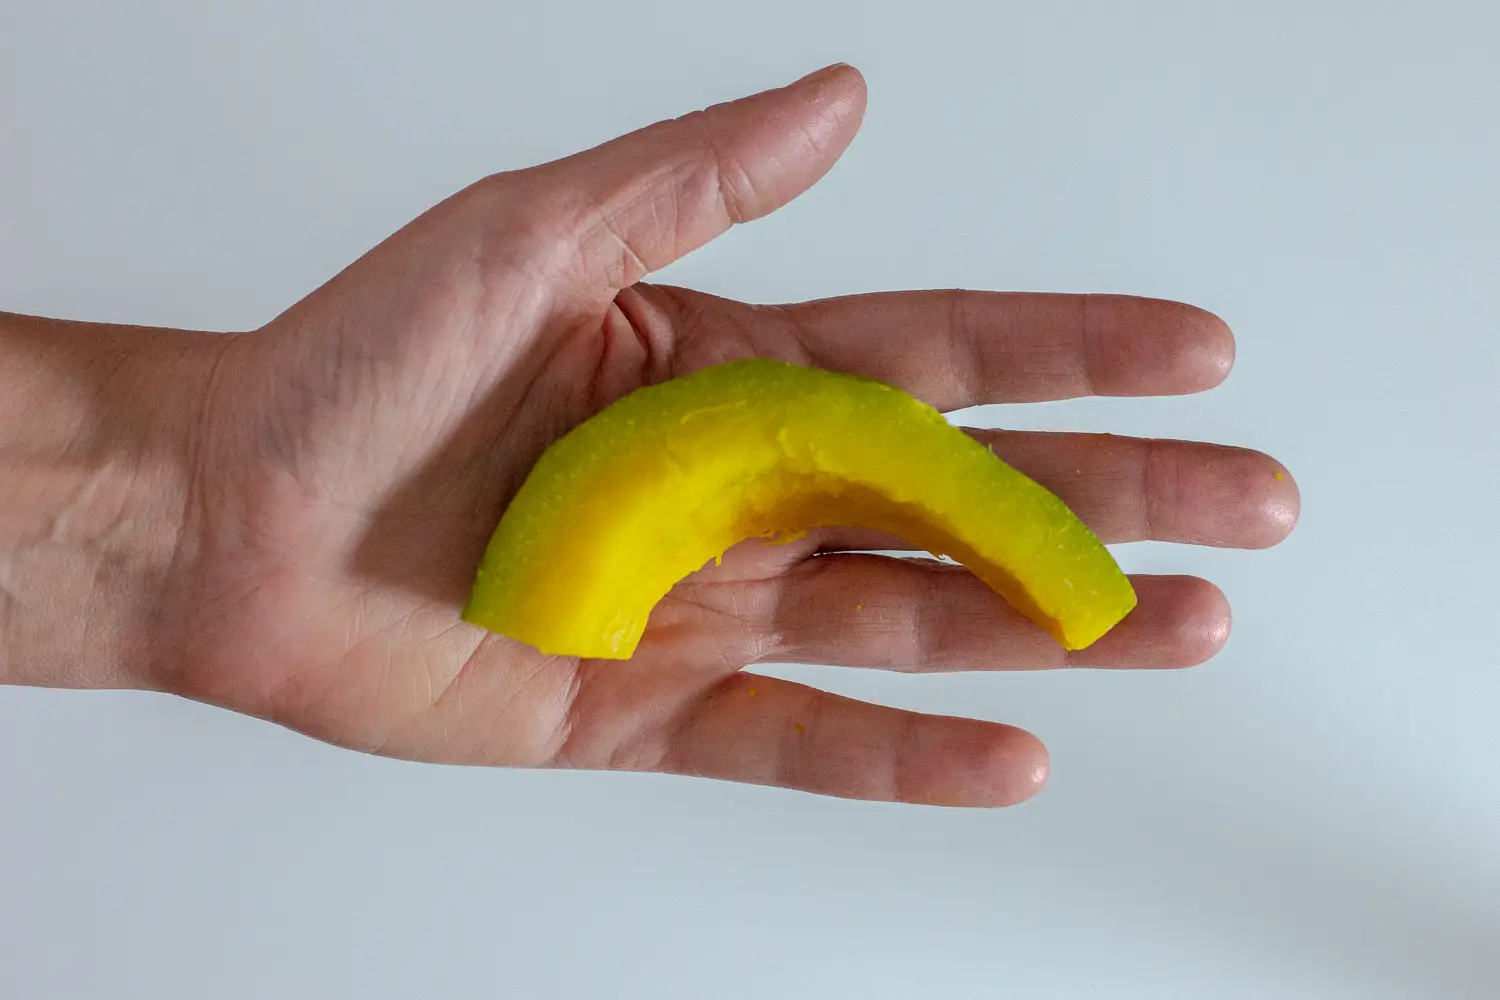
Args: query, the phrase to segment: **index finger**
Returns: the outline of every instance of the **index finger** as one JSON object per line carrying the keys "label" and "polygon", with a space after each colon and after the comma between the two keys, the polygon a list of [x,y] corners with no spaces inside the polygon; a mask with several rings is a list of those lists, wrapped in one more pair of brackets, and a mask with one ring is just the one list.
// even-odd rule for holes
{"label": "index finger", "polygon": [[1204,391],[1222,382],[1234,360],[1234,337],[1225,322],[1203,309],[1174,301],[1106,294],[1007,293],[943,290],[849,296],[782,307],[793,333],[815,366],[853,371],[896,384],[943,410],[988,403],[1054,400],[1091,395],[1116,396],[1173,395]]}
{"label": "index finger", "polygon": [[677,359],[687,369],[746,354],[788,360],[872,377],[898,386],[944,411],[988,403],[1044,401],[1092,395],[1119,396],[1172,395],[1200,392],[1219,384],[1229,373],[1235,354],[1233,335],[1224,321],[1208,311],[1181,302],[1112,294],[1015,293],[962,290],[927,290],[863,294],[778,306],[753,306],[681,288],[635,286],[643,320],[660,320],[671,332]]}

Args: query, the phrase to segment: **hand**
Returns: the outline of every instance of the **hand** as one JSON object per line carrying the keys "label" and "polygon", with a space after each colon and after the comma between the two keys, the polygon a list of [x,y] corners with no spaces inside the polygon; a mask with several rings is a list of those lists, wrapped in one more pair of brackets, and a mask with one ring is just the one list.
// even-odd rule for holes
{"label": "hand", "polygon": [[[962,569],[856,552],[897,543],[858,532],[826,530],[789,546],[748,543],[683,583],[656,609],[637,656],[626,662],[556,658],[458,620],[480,554],[504,506],[548,443],[629,390],[738,356],[774,357],[873,376],[900,386],[940,408],[1075,396],[1187,393],[1217,385],[1232,365],[1232,336],[1220,320],[1193,307],[1138,298],[940,291],[869,295],[786,306],[754,306],[640,281],[649,272],[794,198],[828,170],[858,129],[866,97],[860,75],[842,66],[774,91],[656,125],[559,162],[487,178],[427,212],[265,328],[235,337],[202,338],[205,404],[194,411],[186,501],[152,646],[155,686],[272,720],[347,747],[414,759],[470,764],[655,770],[777,785],[833,795],[944,804],[1001,805],[1029,798],[1046,776],[1046,752],[1033,736],[1009,726],[881,708],[742,670],[760,661],[794,661],[915,671],[1086,666],[1183,667],[1212,656],[1229,633],[1229,607],[1211,583],[1187,577],[1136,577],[1140,608],[1095,647],[1069,655]],[[1290,530],[1298,509],[1295,486],[1268,457],[1235,448],[1104,436],[973,431],[1000,455],[1061,495],[1107,542],[1153,539],[1245,548],[1274,544]]]}

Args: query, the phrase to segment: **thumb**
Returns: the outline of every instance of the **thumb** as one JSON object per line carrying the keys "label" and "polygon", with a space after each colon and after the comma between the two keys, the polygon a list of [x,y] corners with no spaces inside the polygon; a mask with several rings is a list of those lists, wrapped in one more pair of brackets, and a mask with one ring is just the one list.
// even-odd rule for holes
{"label": "thumb", "polygon": [[838,63],[786,86],[653,125],[578,154],[510,175],[520,199],[544,216],[533,218],[555,243],[560,269],[583,289],[607,297],[719,236],[732,225],[768,215],[810,187],[830,169],[858,131],[867,97],[862,76],[852,67]]}

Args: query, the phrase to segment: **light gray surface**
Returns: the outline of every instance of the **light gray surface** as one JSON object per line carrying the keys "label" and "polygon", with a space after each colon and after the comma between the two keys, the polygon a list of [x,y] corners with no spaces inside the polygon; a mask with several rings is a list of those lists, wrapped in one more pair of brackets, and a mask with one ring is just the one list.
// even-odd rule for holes
{"label": "light gray surface", "polygon": [[859,64],[871,83],[868,124],[842,164],[808,197],[673,268],[671,280],[769,301],[908,285],[1116,291],[1184,298],[1220,312],[1239,334],[1239,366],[1226,387],[1195,400],[1082,402],[985,413],[992,423],[1206,437],[1271,450],[1299,476],[1305,519],[1288,545],[1262,554],[1140,547],[1123,551],[1128,568],[1208,574],[1235,602],[1236,634],[1218,660],[1191,673],[899,676],[801,668],[785,672],[879,701],[1018,722],[1049,741],[1053,782],[1035,802],[1007,812],[950,812],[821,800],[789,793],[656,777],[465,771],[362,758],[229,713],[153,696],[0,690],[0,997],[560,997],[1493,998],[1500,995],[1500,679],[1496,669],[1500,376],[1497,9],[1491,4],[1125,4],[770,2],[505,3],[0,2],[0,309],[230,330],[260,324],[435,199],[485,173],[562,154],[654,119],[779,83],[836,58]]}

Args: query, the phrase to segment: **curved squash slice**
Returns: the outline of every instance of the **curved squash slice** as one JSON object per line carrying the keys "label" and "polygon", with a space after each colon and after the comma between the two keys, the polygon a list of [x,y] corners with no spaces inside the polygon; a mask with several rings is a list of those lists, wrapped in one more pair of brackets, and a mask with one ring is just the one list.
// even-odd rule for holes
{"label": "curved squash slice", "polygon": [[554,443],[543,455],[504,514],[489,544],[463,617],[469,622],[531,644],[546,654],[627,659],[636,648],[653,607],[679,580],[744,539],[795,537],[813,527],[838,525],[890,532],[923,549],[955,558],[1070,650],[1086,647],[1110,629],[1135,605],[1135,593],[1108,551],[1056,496],[1004,463],[932,408],[895,388],[866,378],[754,358],[727,363],[629,394]]}

